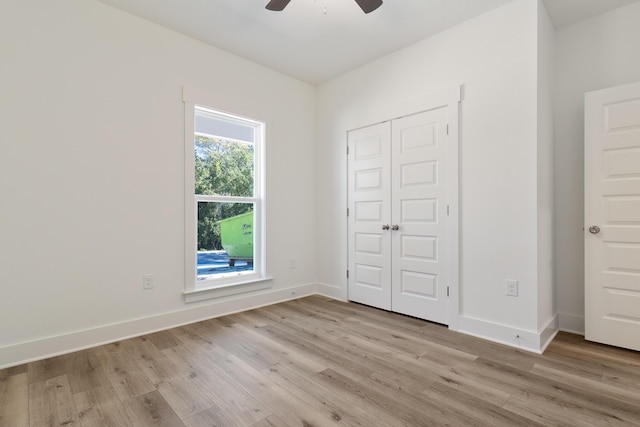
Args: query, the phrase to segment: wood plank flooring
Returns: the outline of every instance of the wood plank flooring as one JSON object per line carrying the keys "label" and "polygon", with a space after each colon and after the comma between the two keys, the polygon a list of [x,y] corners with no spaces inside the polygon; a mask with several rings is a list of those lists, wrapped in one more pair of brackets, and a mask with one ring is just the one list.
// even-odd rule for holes
{"label": "wood plank flooring", "polygon": [[330,426],[640,426],[640,353],[586,342],[582,337],[561,332],[542,357],[450,331],[442,326],[356,304],[313,296],[144,336],[0,371],[0,427],[46,426],[162,426],[289,427]]}

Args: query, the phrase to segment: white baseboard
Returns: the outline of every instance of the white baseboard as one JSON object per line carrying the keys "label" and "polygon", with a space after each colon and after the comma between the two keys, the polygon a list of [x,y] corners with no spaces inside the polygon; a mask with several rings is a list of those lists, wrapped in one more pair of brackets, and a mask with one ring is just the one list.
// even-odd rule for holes
{"label": "white baseboard", "polygon": [[347,302],[347,298],[346,291],[342,287],[329,285],[320,282],[317,286],[317,293],[324,296],[338,300]]}
{"label": "white baseboard", "polygon": [[541,354],[557,333],[558,329],[557,325],[559,321],[555,315],[540,332],[530,331],[467,316],[460,316],[458,332],[464,333],[473,336],[539,354]]}
{"label": "white baseboard", "polygon": [[584,316],[565,313],[559,313],[559,330],[567,332],[585,336],[585,320]]}
{"label": "white baseboard", "polygon": [[268,291],[253,295],[243,295],[242,298],[220,300],[212,303],[193,307],[189,305],[185,309],[103,326],[11,345],[0,347],[0,369],[73,352],[117,341],[221,316],[316,294],[318,286],[314,283]]}
{"label": "white baseboard", "polygon": [[547,324],[540,333],[540,353],[542,354],[553,340],[559,331],[559,318],[557,313],[549,320]]}
{"label": "white baseboard", "polygon": [[[11,345],[0,347],[0,369],[73,352],[121,340],[151,333],[183,325],[247,310],[316,294],[342,301],[347,301],[346,291],[340,287],[323,284],[310,283],[283,289],[269,291],[234,299],[226,299],[193,307],[189,306],[182,310],[103,326]],[[584,317],[560,312],[550,320],[540,332],[525,330],[466,316],[459,316],[459,332],[506,345],[541,354],[560,330],[584,335]]]}

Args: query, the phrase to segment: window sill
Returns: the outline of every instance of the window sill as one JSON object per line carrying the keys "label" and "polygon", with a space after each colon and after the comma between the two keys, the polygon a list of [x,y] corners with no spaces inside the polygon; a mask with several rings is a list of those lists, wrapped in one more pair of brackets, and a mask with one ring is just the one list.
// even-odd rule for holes
{"label": "window sill", "polygon": [[184,297],[185,303],[189,303],[218,298],[249,292],[270,288],[272,284],[273,277],[264,277],[262,278],[253,279],[227,284],[214,286],[206,288],[201,288],[183,293]]}

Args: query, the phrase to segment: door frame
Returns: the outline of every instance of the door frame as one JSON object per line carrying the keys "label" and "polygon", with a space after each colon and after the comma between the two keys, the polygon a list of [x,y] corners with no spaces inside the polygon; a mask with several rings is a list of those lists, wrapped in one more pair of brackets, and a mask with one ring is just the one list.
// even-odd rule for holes
{"label": "door frame", "polygon": [[[449,330],[459,330],[460,302],[460,239],[459,226],[460,220],[459,135],[459,105],[462,99],[462,84],[429,93],[425,95],[405,100],[401,103],[379,105],[378,109],[360,117],[347,125],[344,134],[346,147],[348,143],[348,132],[378,123],[389,121],[399,118],[436,109],[447,108],[448,137],[447,142],[447,156],[448,168],[446,174],[448,184],[447,193],[447,203],[449,207],[449,213],[447,225],[447,235],[450,241],[447,257],[448,261],[447,270],[449,278]],[[345,224],[347,232],[345,236],[345,243],[347,250],[346,271],[349,264],[349,255],[348,246],[349,230],[348,219],[345,215]],[[348,300],[348,281],[345,274],[345,281],[344,286],[346,299]],[[348,207],[348,187],[349,183],[347,178],[345,187]],[[348,177],[348,162],[346,162],[347,173]]]}

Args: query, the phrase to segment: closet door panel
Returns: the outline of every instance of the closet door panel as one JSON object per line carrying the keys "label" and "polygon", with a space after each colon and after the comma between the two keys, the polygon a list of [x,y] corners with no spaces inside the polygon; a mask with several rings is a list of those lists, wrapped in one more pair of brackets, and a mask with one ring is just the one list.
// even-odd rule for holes
{"label": "closet door panel", "polygon": [[349,271],[348,288],[350,300],[388,310],[391,310],[391,252],[390,231],[384,226],[389,224],[391,215],[390,200],[391,195],[390,184],[390,123],[382,123],[349,132],[348,137],[349,152],[348,157],[348,237]]}
{"label": "closet door panel", "polygon": [[392,122],[391,184],[392,204],[392,310],[398,312],[441,323],[448,323],[448,311],[446,265],[446,216],[446,134],[447,108],[443,108],[397,119]]}

